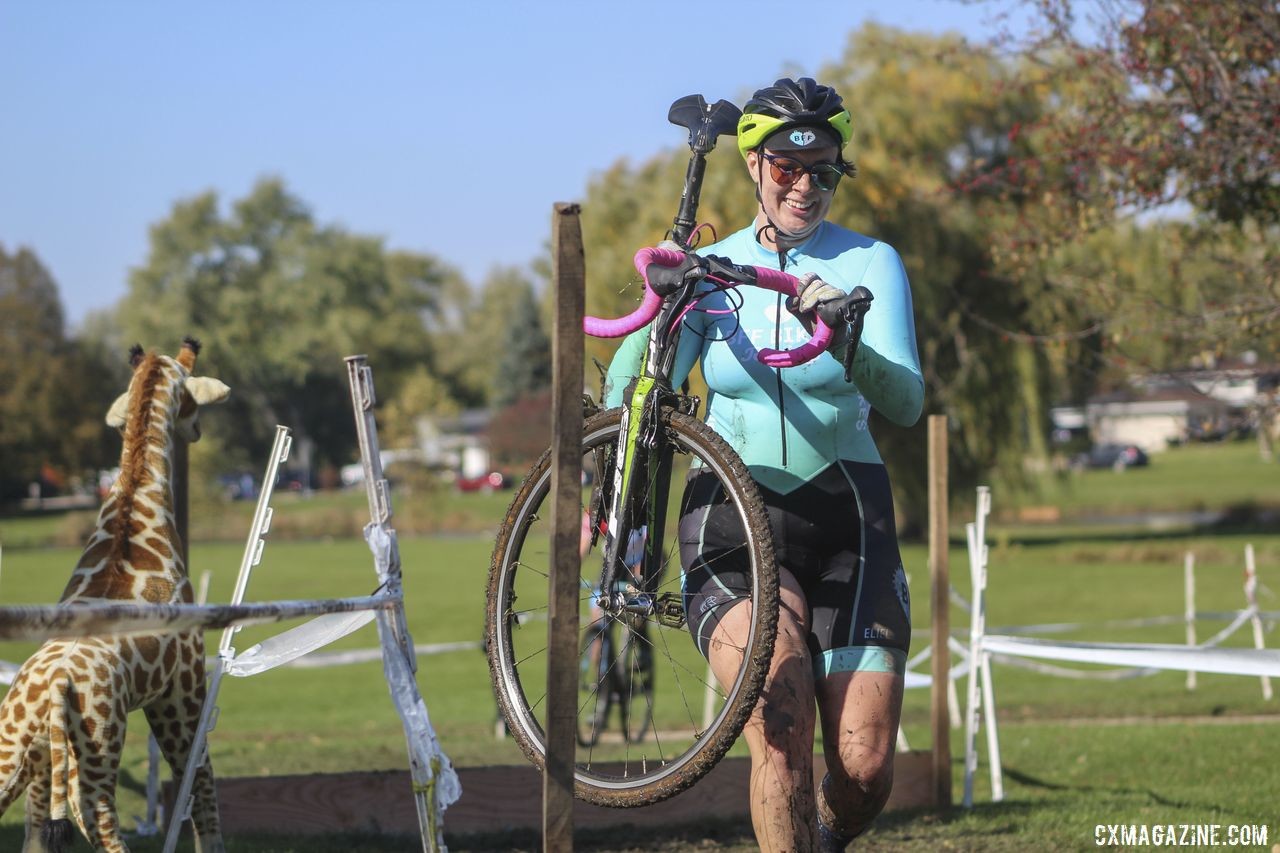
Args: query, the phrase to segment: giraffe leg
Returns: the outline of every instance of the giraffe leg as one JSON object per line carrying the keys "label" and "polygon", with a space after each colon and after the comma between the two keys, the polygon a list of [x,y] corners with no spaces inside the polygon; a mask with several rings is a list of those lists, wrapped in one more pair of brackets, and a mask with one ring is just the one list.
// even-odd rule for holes
{"label": "giraffe leg", "polygon": [[120,759],[125,733],[125,726],[111,721],[126,719],[126,711],[117,698],[111,711],[104,713],[99,708],[100,720],[96,725],[89,725],[89,717],[73,714],[75,725],[69,731],[72,766],[68,795],[74,816],[82,832],[96,850],[108,853],[129,853],[121,837],[115,794]]}
{"label": "giraffe leg", "polygon": [[[172,770],[175,779],[181,779],[186,769],[204,701],[205,688],[202,667],[197,677],[190,679],[191,691],[184,693],[180,686],[189,679],[182,677],[174,680],[174,687],[167,695],[145,707],[144,713],[161,749]],[[211,762],[206,754],[195,773],[192,791],[193,799],[192,816],[195,832],[195,846],[198,853],[222,853],[226,850],[221,836],[214,778]]]}
{"label": "giraffe leg", "polygon": [[[0,800],[0,815],[4,814],[13,803],[26,789],[33,779],[33,762],[30,756],[11,755],[6,747],[10,744],[4,744],[0,749]],[[47,787],[45,794],[47,802]]]}
{"label": "giraffe leg", "polygon": [[39,770],[47,774],[47,734],[44,730],[44,713],[48,707],[46,697],[43,709],[32,706],[28,699],[32,677],[30,669],[25,664],[13,680],[0,705],[0,815],[4,814],[28,786]]}
{"label": "giraffe leg", "polygon": [[[50,771],[47,749],[33,744],[24,763],[23,774],[26,779],[25,830],[23,853],[47,853],[42,836],[42,830],[49,816],[50,802]],[[12,800],[5,800],[0,805],[0,812],[7,808]]]}
{"label": "giraffe leg", "polygon": [[96,785],[82,784],[78,812],[85,835],[99,853],[128,853],[128,849],[121,838],[114,789],[117,774],[113,773],[101,783],[101,788]]}

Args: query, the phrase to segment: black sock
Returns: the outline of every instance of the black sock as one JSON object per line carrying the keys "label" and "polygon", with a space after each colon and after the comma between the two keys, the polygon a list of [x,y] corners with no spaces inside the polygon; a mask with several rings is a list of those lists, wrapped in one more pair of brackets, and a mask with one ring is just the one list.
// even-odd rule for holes
{"label": "black sock", "polygon": [[818,827],[818,847],[819,853],[843,853],[853,840],[854,836],[841,834],[827,827],[819,815],[817,823]]}

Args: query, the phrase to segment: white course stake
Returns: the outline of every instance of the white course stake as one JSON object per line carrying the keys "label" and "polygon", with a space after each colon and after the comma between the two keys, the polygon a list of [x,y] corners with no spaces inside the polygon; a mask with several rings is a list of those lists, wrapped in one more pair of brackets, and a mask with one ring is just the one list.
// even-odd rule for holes
{"label": "white course stake", "polygon": [[976,523],[966,524],[966,530],[972,589],[971,621],[967,699],[963,806],[971,809],[973,802],[973,778],[978,762],[976,736],[985,716],[993,802],[1003,800],[1003,785],[989,656],[982,645],[985,628],[985,600],[988,552],[985,523],[990,510],[990,489],[984,486],[977,489]]}
{"label": "white course stake", "polygon": [[[1254,548],[1251,542],[1245,547],[1245,560],[1246,564],[1244,589],[1247,607],[1252,611],[1251,621],[1253,632],[1255,648],[1260,650],[1265,648],[1263,628],[1258,609],[1257,596],[1257,590],[1258,582],[1256,572]],[[1263,700],[1271,700],[1273,696],[1271,681],[1269,676],[1264,675],[1260,677]]]}
{"label": "white course stake", "polygon": [[[1193,552],[1189,551],[1185,553],[1184,565],[1185,614],[1186,642],[1188,646],[1196,646],[1195,577],[1194,570],[1195,558]],[[1197,683],[1195,670],[1188,670],[1186,674],[1186,690],[1196,690]]]}
{"label": "white course stake", "polygon": [[393,610],[380,610],[375,618],[383,656],[384,674],[406,738],[413,791],[424,853],[440,853],[447,850],[443,841],[442,812],[461,795],[461,788],[451,763],[441,748],[416,682],[417,661],[404,610],[400,557],[396,533],[391,525],[392,509],[388,483],[383,472],[373,409],[376,402],[372,370],[363,354],[346,359],[371,520],[365,529],[365,537],[374,555],[375,569],[382,589],[400,602]]}
{"label": "white course stake", "polygon": [[[186,767],[175,799],[172,814],[166,816],[168,824],[163,852],[171,853],[175,850],[182,825],[190,815],[195,771],[205,761],[208,733],[216,726],[217,710],[216,700],[226,666],[235,658],[235,651],[231,644],[233,635],[239,631],[240,626],[230,626],[223,630],[217,657],[209,674],[205,701]],[[270,503],[279,467],[288,457],[292,439],[287,427],[277,425],[274,442],[244,552],[231,605],[242,603],[252,569],[260,562],[273,511]]]}

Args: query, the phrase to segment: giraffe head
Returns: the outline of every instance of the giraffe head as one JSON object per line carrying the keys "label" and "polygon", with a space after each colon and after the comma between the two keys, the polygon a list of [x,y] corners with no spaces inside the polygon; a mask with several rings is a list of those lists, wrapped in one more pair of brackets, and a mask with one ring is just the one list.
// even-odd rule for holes
{"label": "giraffe head", "polygon": [[130,363],[134,372],[129,389],[113,403],[106,417],[107,425],[118,428],[126,427],[133,395],[145,393],[143,388],[164,385],[170,399],[176,401],[177,407],[174,417],[174,433],[188,442],[198,441],[201,434],[198,420],[199,406],[224,402],[229,396],[229,387],[215,378],[192,375],[200,346],[199,342],[187,337],[176,357],[144,354],[140,345],[135,345],[130,352]]}

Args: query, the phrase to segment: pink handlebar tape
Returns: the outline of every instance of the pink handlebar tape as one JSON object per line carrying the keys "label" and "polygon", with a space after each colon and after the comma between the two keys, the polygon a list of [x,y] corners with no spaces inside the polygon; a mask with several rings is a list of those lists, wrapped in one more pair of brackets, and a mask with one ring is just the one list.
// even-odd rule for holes
{"label": "pink handlebar tape", "polygon": [[[646,276],[645,294],[640,306],[628,315],[612,320],[590,317],[584,317],[584,332],[594,337],[621,337],[639,329],[653,320],[662,304],[662,299],[648,285]],[[756,359],[766,366],[774,368],[797,366],[812,360],[826,350],[834,332],[818,318],[814,334],[808,342],[792,350],[760,349]],[[634,255],[635,268],[644,276],[649,265],[654,263],[669,267],[678,266],[684,259],[684,254],[678,251],[650,247],[642,249]],[[797,294],[798,279],[784,272],[764,267],[754,267],[759,286],[790,296]]]}

